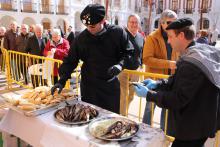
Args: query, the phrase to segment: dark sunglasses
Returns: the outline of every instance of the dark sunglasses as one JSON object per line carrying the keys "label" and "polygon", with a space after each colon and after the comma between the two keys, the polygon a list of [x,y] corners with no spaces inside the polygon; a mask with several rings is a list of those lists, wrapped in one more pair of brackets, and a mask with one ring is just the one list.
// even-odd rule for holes
{"label": "dark sunglasses", "polygon": [[171,21],[163,21],[163,24],[166,24],[168,25],[173,22]]}

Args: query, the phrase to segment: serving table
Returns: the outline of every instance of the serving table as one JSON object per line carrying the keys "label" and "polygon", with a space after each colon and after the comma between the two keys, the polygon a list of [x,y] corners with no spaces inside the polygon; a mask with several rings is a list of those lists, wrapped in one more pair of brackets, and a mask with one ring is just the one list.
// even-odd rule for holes
{"label": "serving table", "polygon": [[[54,118],[54,114],[55,110],[49,112],[35,117],[28,117],[16,111],[9,109],[6,113],[2,119],[0,123],[0,130],[14,135],[20,138],[35,147],[99,147],[97,146],[106,147],[163,147],[165,144],[165,136],[161,129],[151,127],[145,124],[141,123],[139,125],[139,130],[137,134],[133,138],[128,140],[115,142],[113,141],[105,141],[97,139],[89,133],[88,124],[78,125],[65,125],[57,122]],[[118,115],[98,107],[96,108],[99,112],[99,117],[112,116],[118,116]]]}

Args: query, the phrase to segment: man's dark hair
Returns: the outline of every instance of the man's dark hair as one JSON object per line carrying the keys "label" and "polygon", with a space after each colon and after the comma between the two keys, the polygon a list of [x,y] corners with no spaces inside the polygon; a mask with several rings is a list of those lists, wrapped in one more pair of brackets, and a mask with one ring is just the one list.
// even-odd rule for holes
{"label": "man's dark hair", "polygon": [[179,29],[174,29],[174,31],[176,35],[176,36],[182,32],[184,33],[186,39],[189,40],[193,40],[194,39],[196,34],[195,28],[192,24],[191,26],[187,26],[183,28]]}

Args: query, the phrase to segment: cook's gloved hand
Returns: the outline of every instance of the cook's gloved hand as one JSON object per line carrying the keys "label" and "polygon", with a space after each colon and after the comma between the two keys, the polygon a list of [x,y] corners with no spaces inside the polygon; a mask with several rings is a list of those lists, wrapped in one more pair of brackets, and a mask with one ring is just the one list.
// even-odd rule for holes
{"label": "cook's gloved hand", "polygon": [[115,65],[109,68],[108,70],[108,74],[113,77],[113,76],[117,76],[122,70],[122,66],[118,64],[116,65]]}
{"label": "cook's gloved hand", "polygon": [[158,83],[154,80],[150,79],[146,79],[143,81],[141,82],[145,84],[143,85],[146,85],[147,88],[151,90],[154,89],[156,89],[158,85]]}
{"label": "cook's gloved hand", "polygon": [[59,95],[64,87],[62,84],[58,83],[56,83],[51,89],[51,95],[55,95],[54,94],[58,87],[59,91],[58,89],[58,93]]}
{"label": "cook's gloved hand", "polygon": [[141,97],[145,97],[145,99],[149,90],[146,86],[139,84],[138,84],[134,86],[135,91],[138,96]]}

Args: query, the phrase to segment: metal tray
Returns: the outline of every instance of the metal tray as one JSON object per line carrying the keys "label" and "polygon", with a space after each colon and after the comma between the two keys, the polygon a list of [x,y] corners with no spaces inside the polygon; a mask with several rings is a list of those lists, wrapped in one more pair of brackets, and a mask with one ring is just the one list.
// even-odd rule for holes
{"label": "metal tray", "polygon": [[65,106],[71,106],[71,105],[79,103],[84,105],[88,105],[93,108],[97,111],[97,116],[92,119],[91,119],[87,121],[72,122],[62,121],[56,118],[56,115],[58,112],[59,111],[65,107],[60,108],[54,113],[54,117],[57,122],[68,125],[80,125],[88,123],[95,119],[99,116],[99,112],[93,105],[80,101],[76,101],[72,104],[69,104],[69,103]]}
{"label": "metal tray", "polygon": [[66,100],[62,102],[56,104],[45,106],[47,107],[43,107],[36,110],[30,111],[25,111],[21,109],[17,108],[19,107],[14,106],[10,103],[6,101],[5,101],[8,107],[9,108],[26,116],[31,117],[37,116],[51,111],[56,109],[60,107],[62,107],[66,105],[66,103],[72,103],[76,101],[78,101],[79,97],[75,97],[73,98],[69,98]]}
{"label": "metal tray", "polygon": [[[139,125],[135,122],[127,118],[123,117],[102,117],[104,118],[100,118],[93,121],[89,124],[89,131],[91,135],[99,139],[109,141],[121,141],[130,139],[135,136],[139,129]],[[98,130],[97,127],[98,126],[102,123],[107,120],[112,120],[114,119],[119,120],[126,121],[130,123],[135,124],[136,130],[136,132],[130,136],[119,138],[111,139],[105,138],[101,136],[97,136],[95,132],[92,130]]]}

